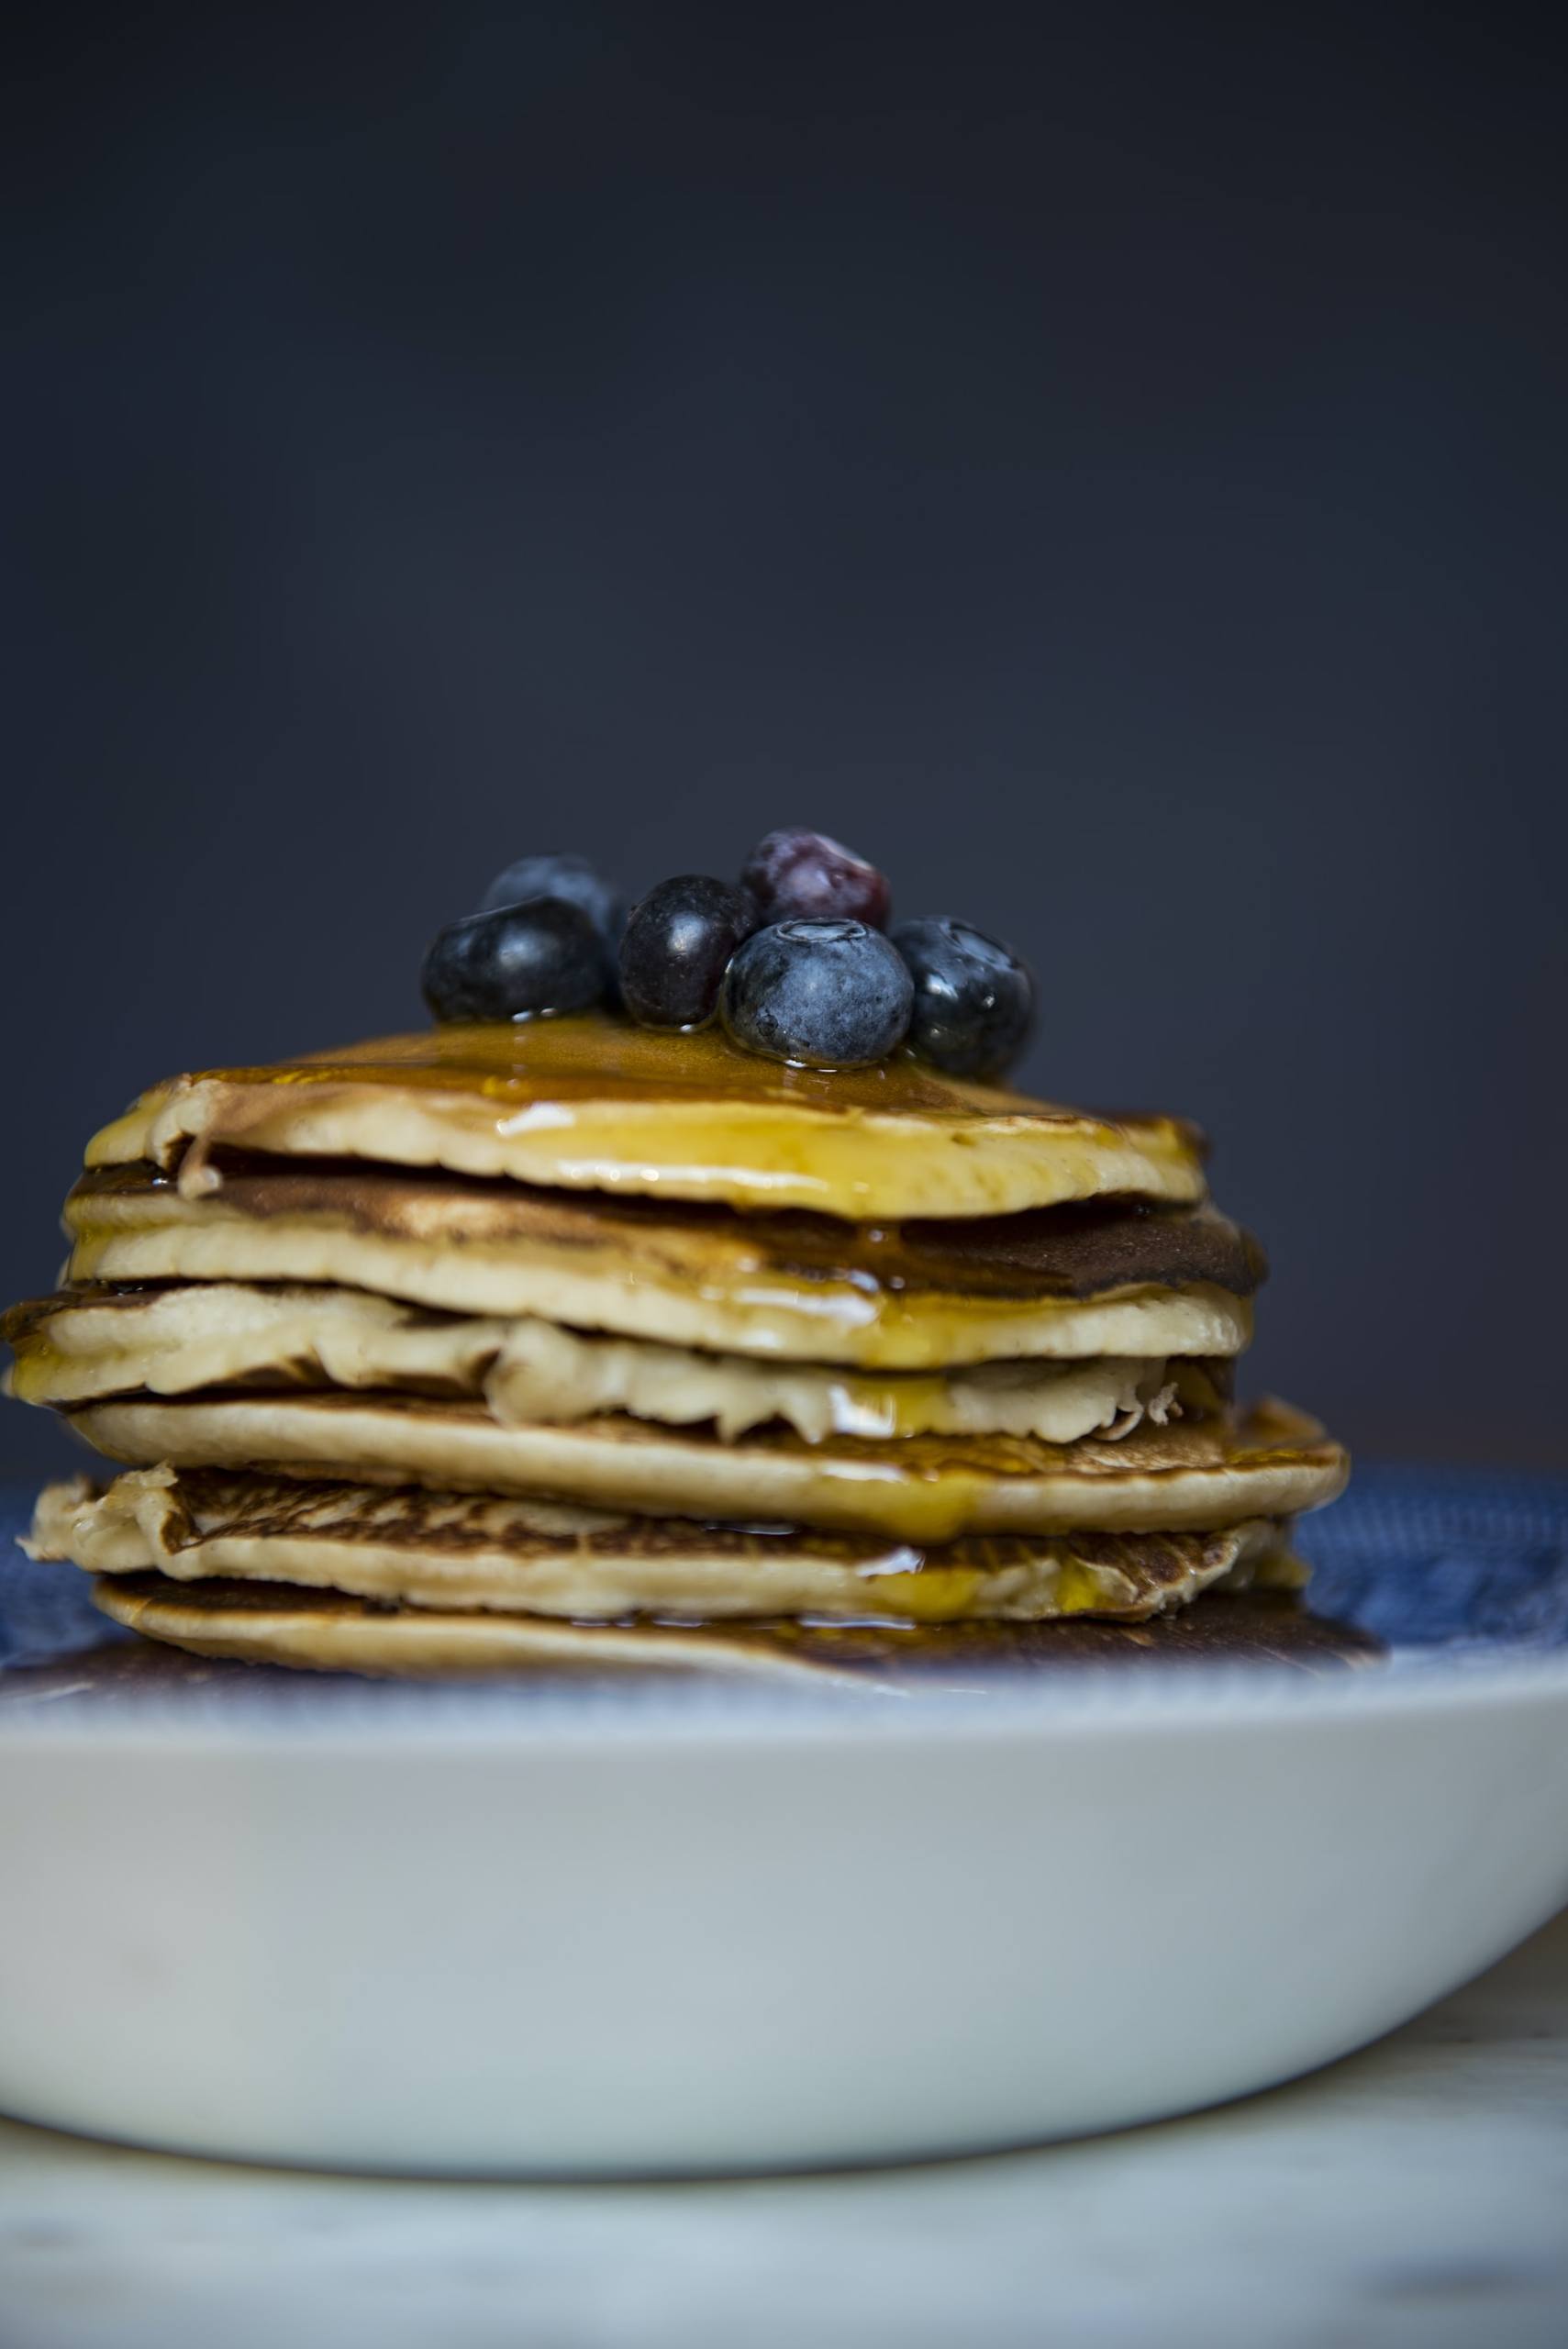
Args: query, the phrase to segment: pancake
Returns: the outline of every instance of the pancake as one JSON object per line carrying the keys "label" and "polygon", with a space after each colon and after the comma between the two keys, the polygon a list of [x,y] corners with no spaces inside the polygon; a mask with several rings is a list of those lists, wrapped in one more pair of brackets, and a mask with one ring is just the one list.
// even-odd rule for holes
{"label": "pancake", "polygon": [[290,1156],[337,1155],[577,1189],[823,1211],[859,1219],[993,1215],[1111,1194],[1189,1203],[1204,1196],[1201,1135],[1173,1117],[1101,1117],[942,1074],[905,1054],[866,1068],[824,1071],[782,1065],[737,1050],[716,1030],[672,1035],[593,1015],[473,1027],[446,1026],[261,1067],[237,1067],[177,1077],[155,1087],[89,1144],[90,1168],[148,1160],[197,1181],[208,1152],[221,1145]]}
{"label": "pancake", "polygon": [[384,1603],[612,1622],[632,1618],[824,1620],[928,1623],[963,1620],[1041,1620],[1084,1614],[1136,1620],[1181,1606],[1220,1578],[1300,1581],[1279,1526],[1264,1520],[1213,1533],[1069,1536],[960,1543],[929,1550],[780,1529],[772,1532],[561,1509],[522,1501],[161,1468],[124,1475],[99,1495],[82,1480],[45,1490],[28,1548],[111,1577],[155,1569],[174,1582],[224,1576],[325,1587]]}
{"label": "pancake", "polygon": [[743,1632],[648,1624],[591,1627],[535,1617],[390,1609],[354,1597],[234,1579],[191,1586],[151,1573],[94,1583],[93,1599],[104,1615],[147,1638],[209,1657],[377,1677],[462,1677],[504,1672],[598,1673],[626,1670],[855,1683],[859,1676],[819,1645],[827,1634],[749,1627]]}
{"label": "pancake", "polygon": [[716,1350],[887,1369],[934,1369],[1003,1358],[1233,1356],[1251,1335],[1251,1297],[1267,1270],[1257,1241],[1210,1207],[1152,1208],[1120,1200],[998,1218],[860,1226],[805,1212],[750,1215],[674,1202],[624,1201],[354,1164],[218,1157],[203,1164],[195,1196],[143,1163],[102,1170],[81,1180],[65,1205],[72,1282],[217,1280],[344,1284],[428,1307],[491,1316],[532,1314],[570,1326]]}
{"label": "pancake", "polygon": [[[103,1613],[145,1635],[147,1646],[117,1643],[40,1673],[17,1672],[0,1684],[0,1694],[37,1701],[28,1681],[41,1680],[44,1698],[90,1687],[168,1687],[176,1666],[152,1642],[207,1658],[390,1677],[522,1673],[550,1683],[566,1675],[668,1672],[861,1687],[879,1696],[949,1688],[969,1695],[1026,1674],[1089,1668],[1222,1667],[1244,1661],[1309,1671],[1365,1665],[1380,1653],[1376,1642],[1357,1630],[1316,1619],[1280,1592],[1227,1597],[1137,1626],[1084,1619],[1040,1624],[966,1622],[916,1628],[780,1623],[689,1628],[661,1625],[582,1626],[539,1618],[386,1609],[362,1599],[238,1579],[185,1586],[153,1573],[98,1582],[93,1594]],[[234,1687],[204,1669],[199,1675],[205,1706]]]}
{"label": "pancake", "polygon": [[673,1431],[619,1415],[563,1425],[500,1426],[478,1404],[335,1393],[115,1399],[79,1407],[72,1421],[99,1451],[126,1464],[268,1468],[296,1475],[539,1496],[613,1509],[740,1522],[785,1522],[941,1543],[967,1534],[1206,1529],[1319,1507],[1343,1488],[1349,1463],[1314,1422],[1279,1404],[1263,1405],[1249,1415],[1140,1428],[1118,1442],[1090,1437],[1065,1447],[1024,1439],[911,1437],[879,1443],[839,1436],[812,1446],[787,1431],[763,1431],[731,1444],[702,1431]]}
{"label": "pancake", "polygon": [[139,1390],[164,1396],[229,1384],[383,1389],[478,1397],[502,1424],[576,1419],[617,1411],[674,1425],[710,1422],[726,1440],[778,1419],[812,1442],[837,1433],[879,1438],[921,1433],[1034,1435],[1062,1443],[1094,1431],[1121,1436],[1150,1416],[1157,1424],[1185,1409],[1214,1409],[1229,1394],[1229,1366],[1115,1358],[1086,1363],[1002,1363],[944,1374],[869,1374],[784,1362],[760,1362],[643,1341],[576,1333],[536,1318],[500,1319],[438,1314],[364,1292],[334,1288],[208,1283],[133,1292],[71,1291],[0,1315],[0,1331],[16,1351],[12,1392],[28,1403],[61,1407]]}

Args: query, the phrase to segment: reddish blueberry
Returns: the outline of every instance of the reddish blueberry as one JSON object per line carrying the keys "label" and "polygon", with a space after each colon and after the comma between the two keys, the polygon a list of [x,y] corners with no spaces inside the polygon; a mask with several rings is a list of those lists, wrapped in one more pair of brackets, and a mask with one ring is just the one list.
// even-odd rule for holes
{"label": "reddish blueberry", "polygon": [[742,870],[742,882],[757,900],[764,922],[776,923],[788,919],[850,919],[884,930],[891,911],[891,892],[886,879],[875,867],[830,837],[797,827],[772,831],[756,845]]}

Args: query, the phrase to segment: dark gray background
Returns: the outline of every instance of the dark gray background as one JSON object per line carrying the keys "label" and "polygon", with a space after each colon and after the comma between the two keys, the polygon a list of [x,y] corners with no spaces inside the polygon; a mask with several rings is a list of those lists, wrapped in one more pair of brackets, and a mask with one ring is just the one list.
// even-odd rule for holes
{"label": "dark gray background", "polygon": [[[4,1290],[50,1284],[57,1205],[87,1130],[160,1073],[408,1025],[425,938],[526,848],[583,846],[636,887],[674,869],[728,870],[773,822],[816,821],[883,859],[905,911],[956,911],[1022,943],[1044,981],[1032,1080],[1066,1098],[1178,1107],[1214,1130],[1218,1192],[1273,1248],[1256,1369],[1371,1452],[1563,1461],[1562,578],[1568,487],[1561,77],[1551,10],[1129,7],[1084,9],[443,8],[413,18],[167,9],[41,15],[8,72],[6,404],[12,573]],[[0,1464],[61,1456],[42,1417],[8,1409]]]}

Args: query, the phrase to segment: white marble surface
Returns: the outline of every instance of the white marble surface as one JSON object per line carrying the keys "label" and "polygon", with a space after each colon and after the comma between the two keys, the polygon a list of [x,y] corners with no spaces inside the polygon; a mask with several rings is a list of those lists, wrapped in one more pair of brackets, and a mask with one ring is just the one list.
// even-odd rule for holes
{"label": "white marble surface", "polygon": [[1374,2049],[1311,2079],[1206,2117],[1033,2153],[896,2171],[723,2184],[632,2186],[425,2185],[268,2172],[134,2154],[0,2122],[0,2344],[13,2349],[828,2349],[838,2342],[891,2349],[1024,2349],[1049,2343],[1356,2349],[1560,2349],[1568,2339],[1568,1915],[1488,1975]]}

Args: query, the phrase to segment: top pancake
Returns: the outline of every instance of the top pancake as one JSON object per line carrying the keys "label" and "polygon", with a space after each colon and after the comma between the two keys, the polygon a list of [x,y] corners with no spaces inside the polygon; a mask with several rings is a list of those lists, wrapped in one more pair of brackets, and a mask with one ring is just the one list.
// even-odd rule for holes
{"label": "top pancake", "polygon": [[719,1202],[747,1208],[806,1208],[853,1219],[985,1217],[1109,1195],[1185,1203],[1204,1197],[1201,1136],[1186,1122],[1163,1116],[1104,1118],[943,1075],[906,1055],[865,1068],[832,1072],[781,1065],[734,1049],[717,1030],[670,1035],[595,1016],[433,1030],[271,1064],[176,1077],[154,1088],[88,1145],[89,1168],[144,1161],[180,1168],[187,1190],[200,1186],[207,1152],[220,1145],[289,1156],[340,1156],[574,1189]]}

